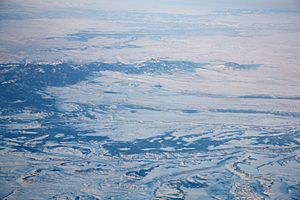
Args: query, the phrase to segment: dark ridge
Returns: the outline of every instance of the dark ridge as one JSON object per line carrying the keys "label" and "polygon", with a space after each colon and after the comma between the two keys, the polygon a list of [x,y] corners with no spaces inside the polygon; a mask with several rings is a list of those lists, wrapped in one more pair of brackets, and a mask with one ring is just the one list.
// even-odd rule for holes
{"label": "dark ridge", "polygon": [[186,188],[203,188],[208,186],[207,182],[206,184],[207,179],[199,177],[200,176],[195,175],[190,177],[189,177],[184,181],[182,181],[182,186]]}
{"label": "dark ridge", "polygon": [[118,94],[120,92],[108,91],[104,91],[105,94]]}
{"label": "dark ridge", "polygon": [[138,110],[143,110],[156,111],[160,111],[162,110],[150,107],[143,106],[139,105],[126,104],[121,106],[129,109]]}
{"label": "dark ridge", "polygon": [[216,10],[215,12],[220,14],[235,15],[239,16],[242,15],[260,14],[291,14],[300,15],[299,10],[295,9],[230,9],[226,10]]}
{"label": "dark ridge", "polygon": [[213,112],[228,113],[245,114],[269,114],[279,116],[289,117],[293,117],[297,118],[300,117],[300,113],[298,112],[285,112],[273,111],[275,112],[269,111],[263,111],[248,109],[211,109],[208,111]]}
{"label": "dark ridge", "polygon": [[278,99],[282,100],[280,99],[285,100],[300,100],[300,96],[278,96],[262,95],[246,95],[242,96],[239,96],[239,98],[252,99]]}
{"label": "dark ridge", "polygon": [[141,169],[136,171],[132,171],[126,172],[126,175],[129,176],[138,178],[140,177],[144,177],[148,175],[149,173],[150,172],[158,166],[154,166],[146,169]]}
{"label": "dark ridge", "polygon": [[250,184],[251,188],[253,188],[254,191],[258,194],[264,197],[265,198],[269,198],[269,197],[265,192],[264,186],[262,185],[260,181],[256,180],[255,182]]}
{"label": "dark ridge", "polygon": [[190,114],[195,113],[199,113],[200,111],[199,110],[191,109],[185,109],[181,110],[183,113],[187,113]]}
{"label": "dark ridge", "polygon": [[228,62],[224,63],[224,65],[226,68],[233,69],[256,69],[262,65],[260,64],[241,64],[233,62]]}

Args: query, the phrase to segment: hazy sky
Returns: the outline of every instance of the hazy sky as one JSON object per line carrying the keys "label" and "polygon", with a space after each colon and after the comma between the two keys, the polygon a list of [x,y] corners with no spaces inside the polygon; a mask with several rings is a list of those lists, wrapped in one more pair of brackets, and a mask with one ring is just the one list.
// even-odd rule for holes
{"label": "hazy sky", "polygon": [[143,10],[161,12],[169,12],[192,11],[204,9],[214,10],[215,9],[287,9],[300,10],[300,0],[243,0],[245,1],[237,0],[222,1],[218,0],[203,1],[193,0],[160,0],[152,1],[130,0],[125,1],[123,0],[115,0],[111,1],[105,0],[88,0],[90,1],[77,0],[57,1],[59,0],[49,1],[37,1],[31,0],[27,1],[15,0],[2,0],[0,3],[0,7],[2,11],[8,8],[14,8],[11,6],[24,7],[37,7],[47,9],[55,7],[68,8],[84,8],[106,10]]}

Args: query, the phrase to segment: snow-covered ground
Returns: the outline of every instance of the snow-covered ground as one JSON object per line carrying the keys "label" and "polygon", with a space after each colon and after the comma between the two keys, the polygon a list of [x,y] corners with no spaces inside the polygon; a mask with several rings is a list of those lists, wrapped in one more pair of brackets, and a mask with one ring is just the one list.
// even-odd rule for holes
{"label": "snow-covered ground", "polygon": [[202,2],[191,0],[131,1],[33,1],[3,0],[0,6],[0,199],[299,199],[300,118],[300,5],[298,1],[238,1],[232,0],[224,2],[216,1]]}

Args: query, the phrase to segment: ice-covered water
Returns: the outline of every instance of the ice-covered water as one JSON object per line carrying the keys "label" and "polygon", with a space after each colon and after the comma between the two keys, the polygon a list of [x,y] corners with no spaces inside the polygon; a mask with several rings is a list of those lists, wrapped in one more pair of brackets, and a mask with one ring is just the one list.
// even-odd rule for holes
{"label": "ice-covered water", "polygon": [[[177,0],[175,5],[165,0],[161,8],[145,12],[143,6],[134,1],[129,1],[134,9],[113,10],[110,6],[102,8],[103,2],[96,7],[76,1],[64,4],[30,1],[32,7],[18,1],[6,1],[1,4],[1,24],[0,106],[0,199],[300,199],[300,116],[299,47],[299,7],[277,8],[282,5],[274,0],[274,8],[265,8],[264,0],[247,9],[221,8],[213,4],[207,11],[195,2],[185,3]],[[70,12],[76,4],[77,11]],[[293,5],[294,1],[287,1]]]}

